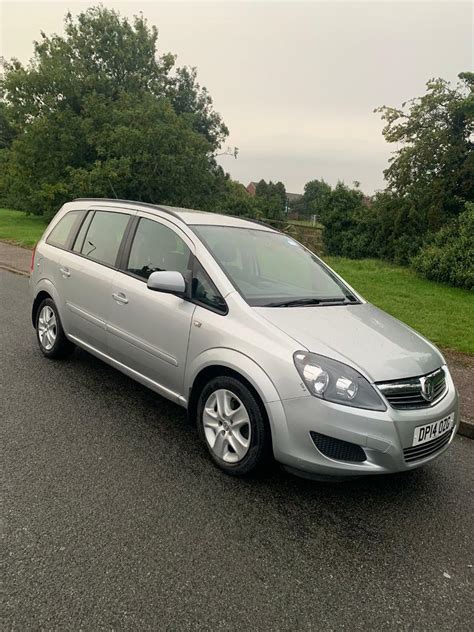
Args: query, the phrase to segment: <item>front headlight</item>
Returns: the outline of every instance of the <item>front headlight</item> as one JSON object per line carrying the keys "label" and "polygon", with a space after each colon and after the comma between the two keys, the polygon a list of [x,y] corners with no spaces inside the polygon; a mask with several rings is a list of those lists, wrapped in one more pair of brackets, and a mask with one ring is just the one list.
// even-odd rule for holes
{"label": "front headlight", "polygon": [[300,375],[311,394],[322,399],[336,403],[364,409],[384,411],[386,407],[380,396],[365,378],[357,371],[349,366],[335,360],[313,353],[299,351],[294,354],[294,363]]}

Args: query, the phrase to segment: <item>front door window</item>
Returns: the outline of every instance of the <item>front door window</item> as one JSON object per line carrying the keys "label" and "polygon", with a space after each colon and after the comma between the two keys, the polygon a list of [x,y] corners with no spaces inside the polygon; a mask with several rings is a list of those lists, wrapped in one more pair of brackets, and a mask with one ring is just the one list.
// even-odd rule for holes
{"label": "front door window", "polygon": [[188,270],[190,257],[190,250],[183,240],[172,230],[166,226],[145,218],[141,218],[138,225],[131,249],[127,268],[127,272],[146,279],[155,271],[177,271],[183,274]]}

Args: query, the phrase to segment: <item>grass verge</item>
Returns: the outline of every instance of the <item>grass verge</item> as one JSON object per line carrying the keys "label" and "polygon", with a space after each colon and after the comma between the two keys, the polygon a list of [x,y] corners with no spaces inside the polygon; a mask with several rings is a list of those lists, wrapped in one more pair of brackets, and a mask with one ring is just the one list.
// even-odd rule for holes
{"label": "grass verge", "polygon": [[42,216],[27,215],[23,212],[9,209],[0,208],[0,240],[6,241],[27,248],[32,248],[39,239],[44,231],[48,223]]}
{"label": "grass verge", "polygon": [[438,346],[474,355],[474,293],[423,279],[408,268],[397,266],[378,260],[354,260],[336,257],[325,257],[326,262],[333,268],[369,301],[415,329]]}

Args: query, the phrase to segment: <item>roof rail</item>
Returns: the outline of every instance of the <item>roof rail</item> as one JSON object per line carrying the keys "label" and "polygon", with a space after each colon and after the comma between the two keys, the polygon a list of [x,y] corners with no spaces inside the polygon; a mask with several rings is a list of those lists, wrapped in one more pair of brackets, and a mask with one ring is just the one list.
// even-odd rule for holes
{"label": "roof rail", "polygon": [[251,218],[246,216],[242,216],[230,215],[230,217],[232,217],[261,225],[271,229],[277,232],[282,232],[275,227],[261,220],[255,218]]}
{"label": "roof rail", "polygon": [[[76,198],[72,201],[77,202],[82,201],[103,203],[101,202],[114,203],[129,204],[160,211],[168,214],[178,219],[186,224],[186,223],[180,214],[170,209],[170,207],[165,207],[155,204],[138,201],[113,198]],[[277,232],[282,232],[273,226],[261,220],[244,216],[228,215],[228,217],[232,217],[238,219],[243,220],[261,225],[271,229]],[[191,211],[194,209],[182,209]]]}
{"label": "roof rail", "polygon": [[107,202],[127,204],[136,205],[147,208],[151,208],[155,210],[159,210],[170,215],[175,217],[183,221],[179,214],[173,211],[168,208],[165,208],[159,205],[143,202],[132,200],[128,200],[113,198],[75,198],[73,201],[101,202]]}

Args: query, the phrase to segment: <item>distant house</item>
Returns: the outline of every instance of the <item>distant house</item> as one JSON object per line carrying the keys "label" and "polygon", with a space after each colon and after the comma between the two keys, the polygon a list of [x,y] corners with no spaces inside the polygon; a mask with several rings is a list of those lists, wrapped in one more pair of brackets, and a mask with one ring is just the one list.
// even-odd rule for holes
{"label": "distant house", "polygon": [[246,189],[250,196],[254,197],[256,194],[257,182],[253,182],[253,181],[247,185]]}
{"label": "distant house", "polygon": [[294,193],[286,192],[286,196],[289,207],[291,208],[292,203],[298,202],[299,201],[303,198],[303,194]]}
{"label": "distant house", "polygon": [[288,219],[299,219],[299,214],[298,210],[295,210],[294,206],[297,206],[297,204],[304,196],[301,194],[286,192],[286,207],[285,211],[287,215]]}

